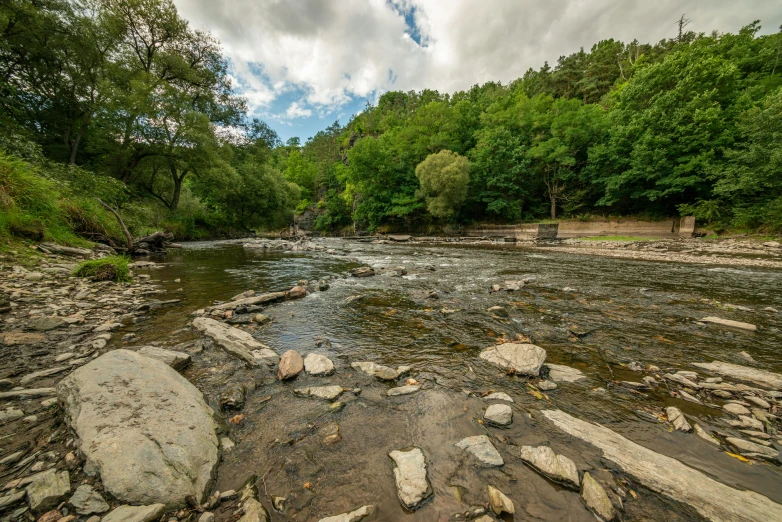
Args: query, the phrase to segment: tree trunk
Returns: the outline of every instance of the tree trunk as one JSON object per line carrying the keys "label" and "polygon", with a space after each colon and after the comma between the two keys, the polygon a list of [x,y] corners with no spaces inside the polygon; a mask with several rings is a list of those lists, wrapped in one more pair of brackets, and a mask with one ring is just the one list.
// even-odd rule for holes
{"label": "tree trunk", "polygon": [[177,208],[179,203],[181,191],[182,182],[182,178],[176,178],[174,182],[175,183],[173,196],[171,201],[170,210],[175,211]]}
{"label": "tree trunk", "polygon": [[71,143],[71,149],[69,161],[69,165],[75,165],[77,153],[79,147],[80,141],[84,133],[83,128],[77,135],[75,140]]}
{"label": "tree trunk", "polygon": [[551,210],[550,211],[552,220],[556,219],[556,196],[552,193],[550,193]]}

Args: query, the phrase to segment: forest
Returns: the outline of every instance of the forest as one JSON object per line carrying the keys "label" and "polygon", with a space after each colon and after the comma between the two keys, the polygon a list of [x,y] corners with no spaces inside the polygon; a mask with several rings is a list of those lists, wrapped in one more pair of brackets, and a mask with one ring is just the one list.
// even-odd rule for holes
{"label": "forest", "polygon": [[782,31],[763,35],[759,20],[746,25],[737,34],[687,32],[684,17],[670,38],[654,44],[605,40],[526,73],[507,85],[492,81],[457,93],[390,91],[342,126],[338,121],[302,143],[297,137],[283,143],[269,125],[248,115],[246,101],[231,88],[230,65],[213,35],[189,27],[170,0],[5,0],[0,10],[0,237],[49,238],[68,243],[119,238],[117,224],[96,199],[117,209],[136,233],[164,229],[182,240],[288,228],[295,215],[309,214],[317,231],[335,234],[383,231],[429,232],[471,223],[503,223],[612,216],[668,217],[691,214],[714,229],[782,233]]}

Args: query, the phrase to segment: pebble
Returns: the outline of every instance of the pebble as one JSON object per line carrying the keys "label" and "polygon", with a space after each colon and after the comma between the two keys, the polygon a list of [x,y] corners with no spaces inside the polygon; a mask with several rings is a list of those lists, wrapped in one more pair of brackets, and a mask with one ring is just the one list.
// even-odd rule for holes
{"label": "pebble", "polygon": [[750,411],[745,407],[739,404],[733,403],[728,403],[723,406],[723,410],[727,412],[737,416],[746,415],[750,415]]}
{"label": "pebble", "polygon": [[484,417],[485,421],[489,424],[497,426],[507,426],[512,423],[513,413],[511,407],[506,404],[492,404],[485,410]]}
{"label": "pebble", "polygon": [[483,396],[484,400],[498,400],[513,403],[514,401],[507,393],[501,392],[494,392],[484,397]]}

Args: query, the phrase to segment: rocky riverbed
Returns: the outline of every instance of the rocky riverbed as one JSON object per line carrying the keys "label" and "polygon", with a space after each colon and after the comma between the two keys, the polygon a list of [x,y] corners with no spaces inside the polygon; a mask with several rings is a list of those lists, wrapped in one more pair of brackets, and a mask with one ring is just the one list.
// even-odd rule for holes
{"label": "rocky riverbed", "polygon": [[[525,248],[318,241],[244,240],[186,245],[159,262],[135,264],[135,284],[94,283],[70,277],[73,259],[49,253],[24,269],[8,257],[0,270],[0,286],[6,295],[0,365],[0,519],[51,522],[310,520],[319,521],[422,520],[767,520],[782,519],[780,407],[782,384],[777,352],[782,336],[782,273],[772,265],[742,265],[722,260],[745,260],[746,253],[723,248],[719,262],[704,256],[697,265],[590,256],[564,245]],[[675,260],[682,244],[642,249]],[[773,244],[761,253],[774,260]]]}

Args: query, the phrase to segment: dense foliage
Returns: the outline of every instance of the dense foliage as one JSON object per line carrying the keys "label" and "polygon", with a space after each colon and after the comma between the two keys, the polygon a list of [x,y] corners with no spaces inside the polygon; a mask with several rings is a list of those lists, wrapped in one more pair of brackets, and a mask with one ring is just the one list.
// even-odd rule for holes
{"label": "dense foliage", "polygon": [[605,40],[525,74],[508,85],[491,82],[449,95],[430,90],[386,93],[343,127],[338,121],[302,144],[297,137],[284,144],[265,123],[247,118],[245,101],[234,93],[219,43],[208,33],[190,28],[169,0],[5,0],[0,9],[0,234],[78,242],[78,238],[117,239],[117,224],[95,200],[96,196],[119,209],[135,234],[165,227],[181,239],[226,232],[288,227],[295,212],[313,214],[316,229],[331,233],[384,229],[419,230],[469,222],[512,222],[605,214],[659,217],[692,214],[716,226],[782,232],[782,33],[761,36],[758,21],[733,34],[681,34],[653,45]]}
{"label": "dense foliage", "polygon": [[[412,229],[451,220],[508,222],[610,214],[661,217],[692,214],[714,226],[782,231],[782,33],[760,36],[758,21],[733,34],[682,34],[654,45],[605,40],[586,50],[562,57],[553,69],[548,64],[505,86],[492,82],[450,95],[432,91],[387,93],[341,129],[336,123],[301,146],[277,148],[278,162],[295,161],[285,175],[299,184],[306,178],[306,207],[320,199],[318,224],[322,230],[333,230],[351,221],[358,229],[397,228]],[[437,211],[427,204],[423,183],[415,176],[416,168],[430,156],[446,150],[469,158],[470,174],[466,200],[455,213]]]}

